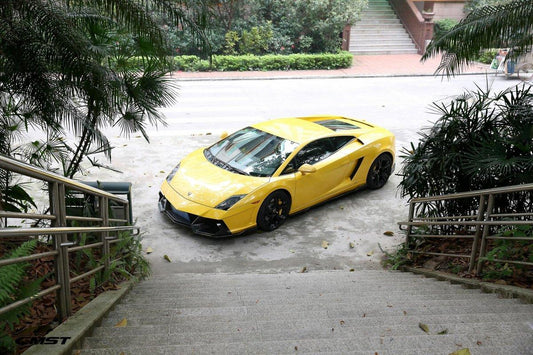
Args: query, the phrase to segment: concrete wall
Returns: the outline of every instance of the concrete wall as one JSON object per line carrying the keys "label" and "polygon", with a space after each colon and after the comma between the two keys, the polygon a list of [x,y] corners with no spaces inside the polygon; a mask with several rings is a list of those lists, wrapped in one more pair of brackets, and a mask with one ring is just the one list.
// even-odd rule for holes
{"label": "concrete wall", "polygon": [[459,2],[434,2],[434,10],[435,14],[434,21],[449,18],[453,19],[460,20],[465,17],[465,13],[463,11],[465,1],[461,1]]}
{"label": "concrete wall", "polygon": [[[464,5],[466,1],[459,0],[457,1],[435,1],[433,7],[435,15],[433,21],[450,18],[453,19],[460,20],[465,17],[465,13],[463,11]],[[414,3],[420,12],[421,14],[424,6],[424,1],[415,1]]]}

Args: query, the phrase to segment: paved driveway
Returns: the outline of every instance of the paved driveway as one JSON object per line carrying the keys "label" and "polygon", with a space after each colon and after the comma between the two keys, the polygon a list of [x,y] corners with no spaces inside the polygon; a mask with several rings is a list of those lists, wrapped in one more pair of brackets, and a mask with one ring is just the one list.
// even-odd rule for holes
{"label": "paved driveway", "polygon": [[[154,252],[149,257],[156,273],[217,271],[234,272],[257,270],[263,271],[317,269],[379,268],[379,261],[383,256],[379,246],[390,250],[404,239],[396,224],[407,217],[407,202],[399,196],[396,188],[401,178],[394,174],[385,187],[377,191],[361,190],[289,219],[280,229],[270,233],[250,233],[243,236],[221,240],[214,240],[192,234],[189,230],[170,223],[157,209],[159,185],[176,163],[194,149],[214,143],[223,130],[232,131],[252,123],[270,118],[322,114],[335,114],[363,118],[390,129],[397,136],[397,151],[418,139],[416,132],[437,118],[428,109],[431,102],[462,93],[464,88],[474,88],[474,79],[483,86],[487,79],[482,76],[463,76],[449,81],[431,77],[407,78],[268,80],[181,82],[180,103],[165,110],[169,125],[150,132],[151,144],[146,143],[139,135],[128,140],[118,137],[118,132],[108,131],[116,148],[113,152],[113,166],[124,174],[89,168],[87,180],[116,181],[131,181],[133,185],[133,213],[144,234],[144,246],[153,248]],[[492,83],[496,91],[518,82],[499,77]],[[387,231],[394,231],[394,237],[383,235]],[[330,244],[327,249],[322,248],[323,240]],[[172,263],[163,260],[163,255],[168,255]]]}

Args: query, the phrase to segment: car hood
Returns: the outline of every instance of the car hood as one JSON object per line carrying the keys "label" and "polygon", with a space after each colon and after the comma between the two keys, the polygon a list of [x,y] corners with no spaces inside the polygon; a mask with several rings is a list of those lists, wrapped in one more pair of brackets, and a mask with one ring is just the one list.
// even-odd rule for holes
{"label": "car hood", "polygon": [[228,198],[235,195],[247,194],[268,182],[270,178],[243,175],[231,172],[214,165],[205,158],[202,148],[192,153],[182,160],[178,171],[174,177],[169,183],[171,187],[183,197],[194,202],[210,207],[215,207]]}

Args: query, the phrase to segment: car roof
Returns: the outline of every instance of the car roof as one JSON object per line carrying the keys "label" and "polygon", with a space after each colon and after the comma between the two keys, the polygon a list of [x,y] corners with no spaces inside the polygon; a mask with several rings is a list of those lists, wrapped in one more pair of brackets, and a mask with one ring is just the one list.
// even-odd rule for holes
{"label": "car roof", "polygon": [[253,127],[264,131],[298,143],[304,143],[308,141],[324,137],[340,135],[354,135],[364,132],[375,127],[367,122],[339,116],[310,116],[306,117],[283,118],[266,121],[253,125]]}

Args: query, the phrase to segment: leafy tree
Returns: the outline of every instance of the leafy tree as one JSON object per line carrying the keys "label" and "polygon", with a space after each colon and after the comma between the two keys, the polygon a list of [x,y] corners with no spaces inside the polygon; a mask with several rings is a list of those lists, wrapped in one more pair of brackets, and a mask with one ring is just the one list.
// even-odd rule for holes
{"label": "leafy tree", "polygon": [[533,0],[513,0],[499,5],[489,5],[474,10],[464,19],[443,36],[431,42],[422,58],[424,61],[440,52],[444,53],[437,71],[444,72],[449,76],[457,72],[479,55],[480,51],[486,48],[503,47],[512,48],[514,56],[530,51],[533,45]]}

